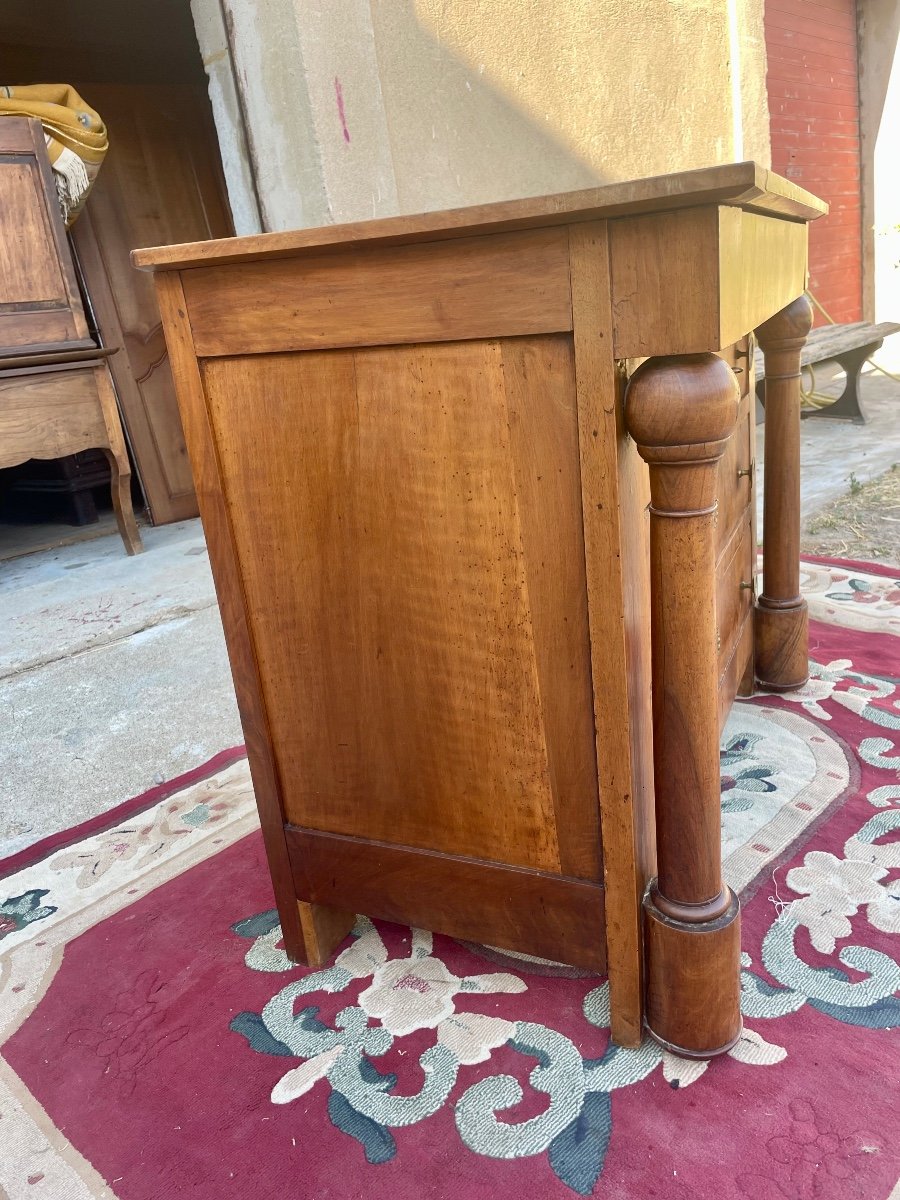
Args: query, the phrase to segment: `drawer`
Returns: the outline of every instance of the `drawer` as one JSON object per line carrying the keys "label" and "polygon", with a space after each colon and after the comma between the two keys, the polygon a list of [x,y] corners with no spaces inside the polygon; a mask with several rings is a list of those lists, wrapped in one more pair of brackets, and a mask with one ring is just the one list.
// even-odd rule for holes
{"label": "drawer", "polygon": [[718,355],[726,361],[735,373],[736,378],[739,385],[741,398],[746,397],[750,390],[753,361],[751,354],[751,347],[752,339],[751,335],[746,335],[735,343],[719,351]]}
{"label": "drawer", "polygon": [[752,542],[752,524],[749,511],[738,525],[719,560],[716,573],[716,602],[718,665],[719,677],[725,672],[741,635],[743,625],[752,606],[753,592],[751,587],[743,586],[753,582]]}
{"label": "drawer", "polygon": [[716,523],[717,555],[721,555],[722,551],[729,542],[736,526],[751,503],[753,494],[754,427],[751,396],[748,392],[741,400],[736,427],[719,462],[717,490],[718,510]]}

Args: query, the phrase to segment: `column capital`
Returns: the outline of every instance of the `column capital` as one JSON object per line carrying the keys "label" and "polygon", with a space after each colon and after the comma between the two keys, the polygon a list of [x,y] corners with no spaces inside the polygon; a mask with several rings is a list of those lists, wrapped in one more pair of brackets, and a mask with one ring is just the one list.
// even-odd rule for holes
{"label": "column capital", "polygon": [[673,515],[698,513],[715,503],[715,466],[736,423],[741,394],[734,373],[722,357],[709,353],[690,355],[650,358],[639,367],[629,382],[625,399],[625,426],[651,469],[651,492],[654,511]]}
{"label": "column capital", "polygon": [[811,328],[813,320],[813,309],[808,297],[804,293],[759,326],[754,331],[762,351],[794,348],[795,343],[803,344]]}

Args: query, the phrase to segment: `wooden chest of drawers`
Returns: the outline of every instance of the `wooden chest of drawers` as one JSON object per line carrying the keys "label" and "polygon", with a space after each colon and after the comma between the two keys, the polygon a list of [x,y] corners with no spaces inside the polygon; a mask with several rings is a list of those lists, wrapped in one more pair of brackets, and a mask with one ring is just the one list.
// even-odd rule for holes
{"label": "wooden chest of drawers", "polygon": [[804,616],[796,585],[796,380],[783,362],[768,408],[785,412],[771,472],[782,553],[773,588],[754,605],[752,330],[764,323],[770,354],[794,355],[797,300],[806,285],[806,223],[825,209],[815,198],[747,163],[577,193],[347,226],[134,252],[137,266],[153,268],[220,600],[286,947],[297,961],[322,962],[360,912],[609,972],[614,1038],[635,1045],[645,1022],[659,1040],[696,1055],[725,1050],[738,1035],[738,907],[720,874],[718,735],[737,688],[752,689],[755,646],[768,684],[795,685],[805,677]]}

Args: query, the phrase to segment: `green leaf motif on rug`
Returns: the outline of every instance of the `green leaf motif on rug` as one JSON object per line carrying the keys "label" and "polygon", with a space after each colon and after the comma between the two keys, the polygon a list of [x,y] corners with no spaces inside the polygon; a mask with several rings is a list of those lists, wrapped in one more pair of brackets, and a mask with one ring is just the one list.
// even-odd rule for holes
{"label": "green leaf motif on rug", "polygon": [[40,902],[48,893],[48,889],[32,889],[18,896],[6,898],[0,905],[0,940],[34,922],[45,919],[58,911],[55,906],[41,906]]}
{"label": "green leaf motif on rug", "polygon": [[[637,1084],[659,1069],[670,1088],[680,1091],[702,1077],[709,1063],[678,1058],[648,1038],[634,1050],[608,1044],[600,1057],[583,1057],[573,1039],[545,1024],[468,1011],[471,996],[528,991],[528,982],[507,972],[457,977],[434,951],[432,934],[411,929],[408,956],[392,957],[374,923],[360,916],[351,943],[329,967],[294,978],[271,997],[261,1013],[241,1012],[230,1023],[254,1051],[296,1062],[272,1089],[272,1102],[287,1105],[325,1081],[328,1087],[327,1112],[333,1126],[360,1144],[367,1162],[375,1166],[393,1160],[399,1151],[392,1130],[419,1124],[443,1109],[467,1066],[488,1061],[501,1047],[529,1060],[527,1083],[506,1072],[490,1073],[463,1089],[453,1103],[456,1128],[462,1142],[475,1154],[499,1160],[542,1156],[557,1179],[578,1196],[594,1195],[604,1167],[613,1131],[613,1092]],[[863,917],[878,930],[900,933],[900,884],[887,876],[900,862],[898,845],[882,839],[900,829],[900,809],[889,807],[890,797],[876,790],[869,797],[877,811],[844,844],[844,857],[814,849],[787,873],[786,885],[799,898],[782,903],[762,942],[762,964],[768,977],[753,969],[749,955],[742,956],[742,1012],[747,1019],[788,1019],[804,1007],[849,1025],[885,1030],[900,1025],[900,966],[873,946],[836,944],[839,939],[861,934]],[[251,943],[244,962],[257,972],[297,970],[284,957],[276,911],[268,910],[234,924],[233,932]],[[436,1040],[410,1063],[418,1081],[411,1091],[407,1074],[383,1069],[378,1061],[411,1032],[433,1030]],[[771,1066],[785,1059],[786,1051],[747,1026],[730,1056],[742,1065]],[[768,770],[747,761],[752,735],[735,739],[724,751],[746,790],[769,791]],[[589,1027],[609,1029],[609,987],[607,982],[586,989],[581,1011]],[[342,993],[366,980],[354,1001],[338,1011],[329,1024],[316,1004],[294,1010],[300,996]],[[547,1097],[539,1114],[516,1121],[505,1119],[525,1098],[526,1086]],[[835,961],[820,967],[803,959],[805,937],[820,954],[833,954]]]}

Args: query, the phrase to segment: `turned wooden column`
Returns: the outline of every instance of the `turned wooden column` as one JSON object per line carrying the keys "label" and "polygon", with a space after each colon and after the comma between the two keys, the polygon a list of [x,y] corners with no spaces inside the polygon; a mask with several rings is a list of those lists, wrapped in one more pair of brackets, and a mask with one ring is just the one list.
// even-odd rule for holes
{"label": "turned wooden column", "polygon": [[812,308],[804,294],[755,330],[765,358],[765,400],[763,558],[763,588],[757,602],[754,618],[755,667],[758,684],[769,690],[788,690],[802,686],[808,679],[808,617],[806,601],[800,596],[799,579],[800,539],[800,355],[812,322]]}
{"label": "turned wooden column", "polygon": [[686,1056],[706,1057],[729,1050],[741,1030],[739,995],[739,903],[721,876],[718,680],[715,586],[715,529],[717,463],[736,424],[740,393],[732,370],[713,353],[649,359],[634,374],[627,389],[625,413],[628,429],[650,469],[654,768],[658,874],[645,895],[646,1021],[650,1033],[666,1047]]}

